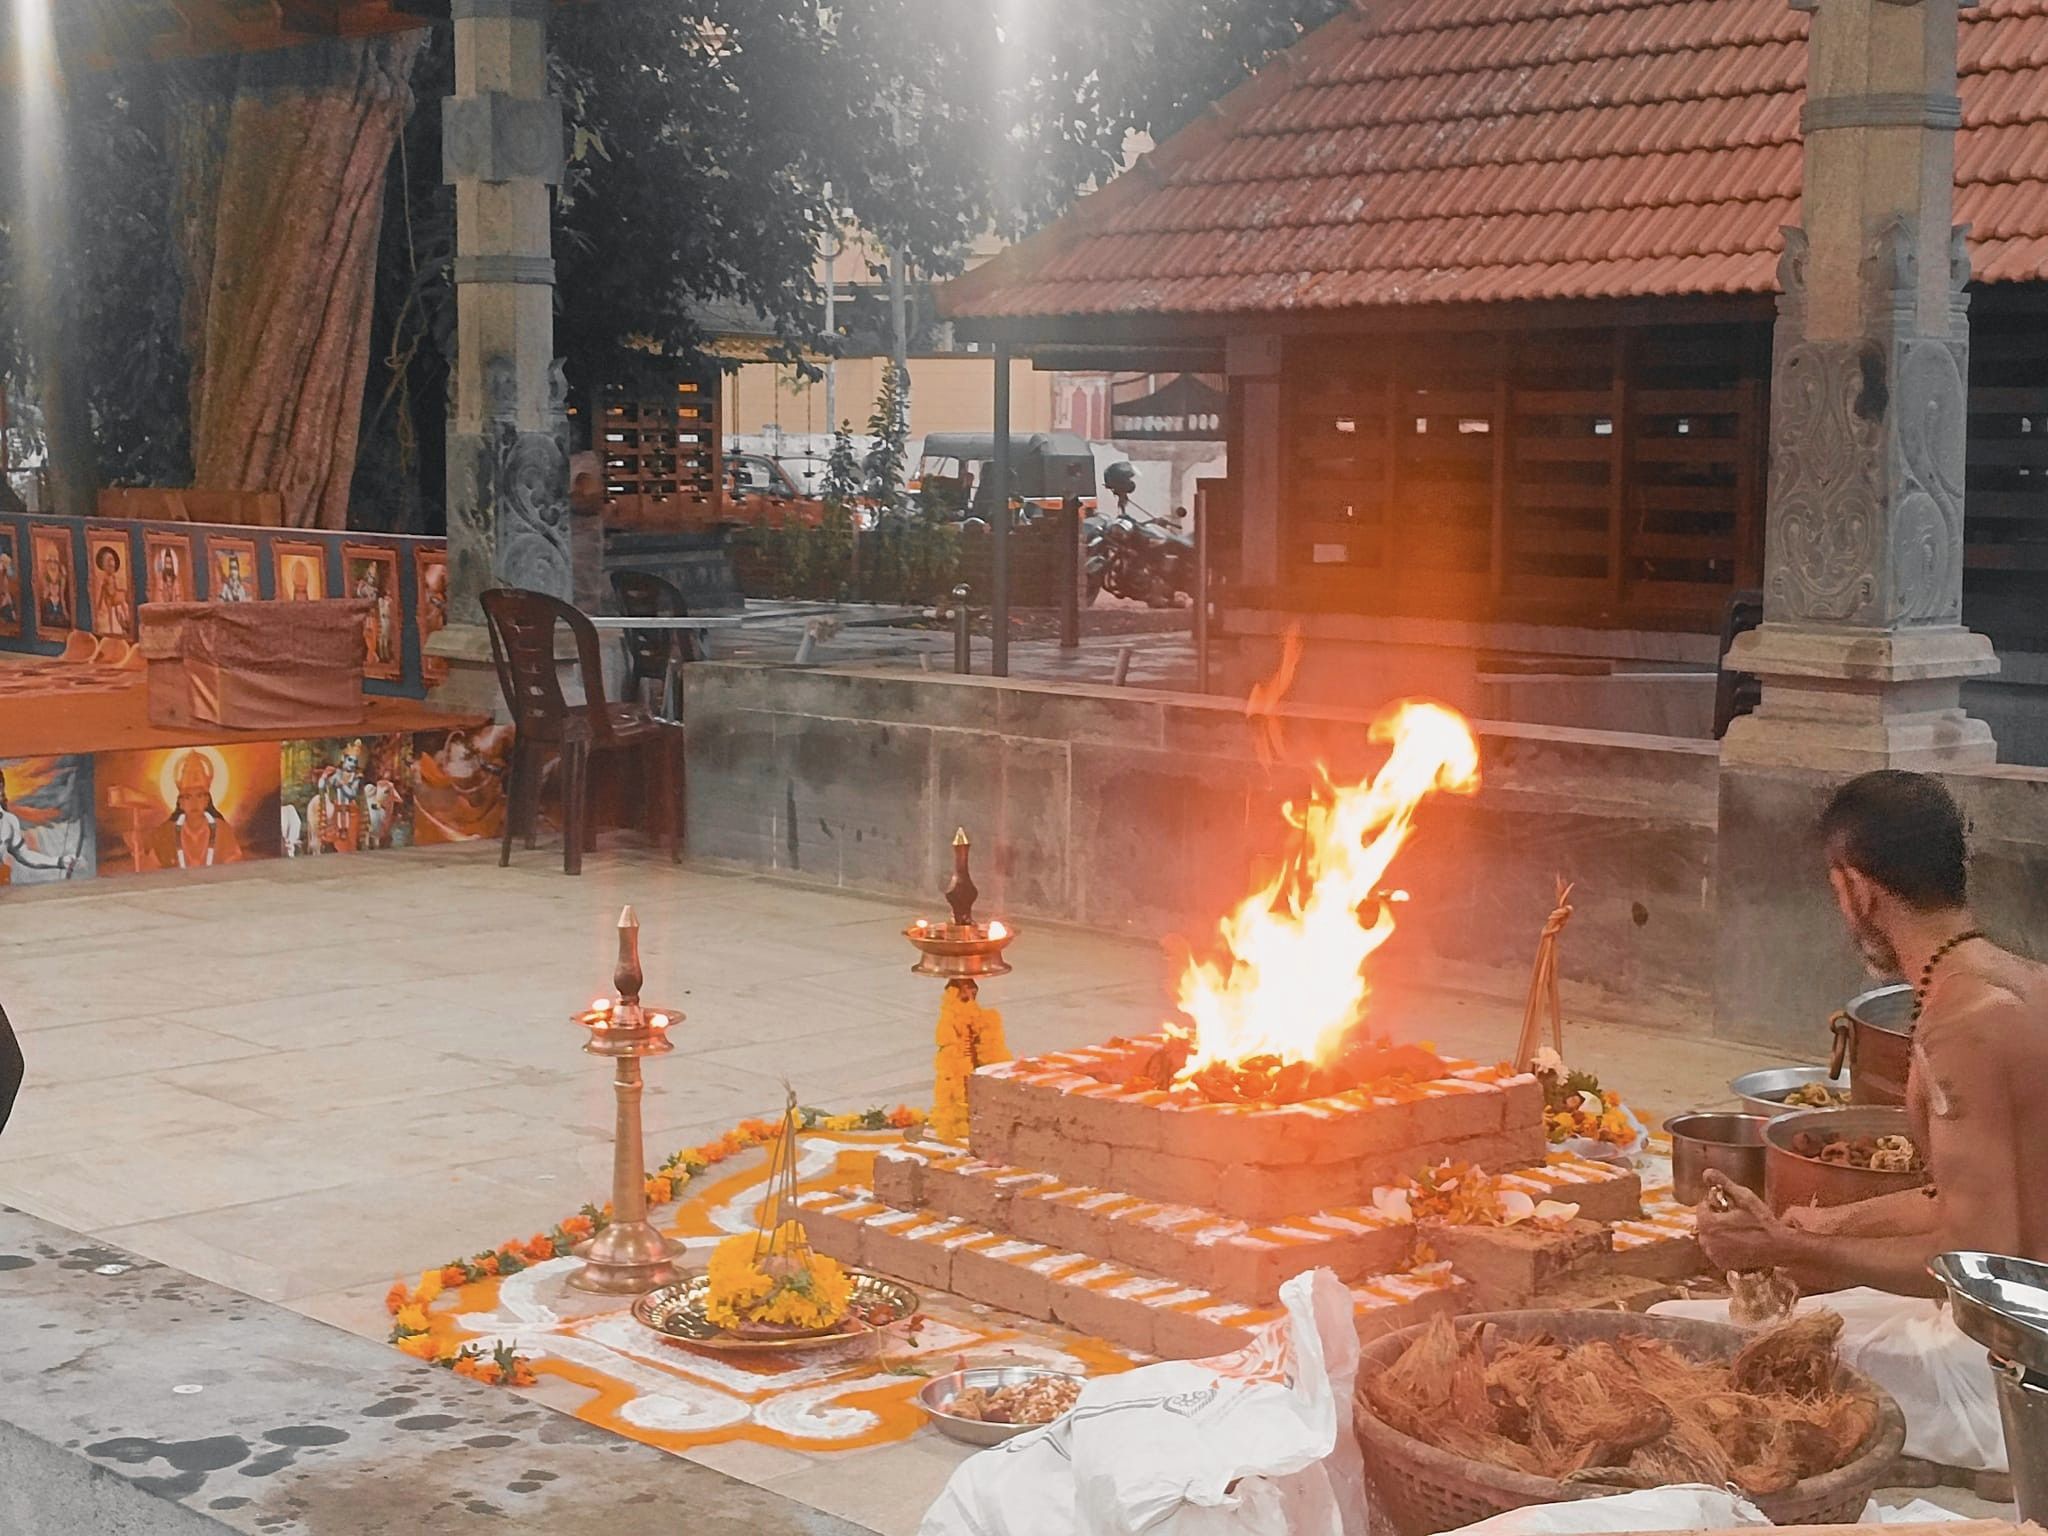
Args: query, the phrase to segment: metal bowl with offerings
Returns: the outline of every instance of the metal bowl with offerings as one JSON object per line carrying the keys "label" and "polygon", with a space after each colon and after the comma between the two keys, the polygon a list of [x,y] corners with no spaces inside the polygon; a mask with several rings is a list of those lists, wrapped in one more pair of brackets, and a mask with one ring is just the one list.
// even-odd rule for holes
{"label": "metal bowl with offerings", "polygon": [[1833,1043],[1829,1072],[1832,1077],[1847,1071],[1853,1104],[1903,1105],[1909,1069],[1915,1002],[1914,988],[1902,983],[1875,988],[1852,997],[1830,1021]]}
{"label": "metal bowl with offerings", "polygon": [[1049,1367],[1015,1365],[994,1367],[969,1367],[929,1381],[917,1394],[919,1404],[943,1435],[974,1446],[994,1446],[1045,1425],[1031,1422],[1002,1423],[955,1414],[949,1410],[961,1393],[974,1388],[986,1393],[1050,1382],[1071,1383],[1077,1391],[1083,1376]]}
{"label": "metal bowl with offerings", "polygon": [[[1852,1080],[1846,1073],[1839,1077],[1832,1076],[1828,1068],[1809,1065],[1789,1065],[1750,1071],[1731,1080],[1729,1089],[1741,1102],[1744,1113],[1770,1117],[1804,1108],[1839,1107],[1853,1101]],[[1811,1093],[1817,1087],[1831,1096],[1829,1104],[1787,1103],[1788,1096],[1798,1093]]]}
{"label": "metal bowl with offerings", "polygon": [[1761,1196],[1765,1185],[1764,1115],[1726,1112],[1696,1112],[1670,1117],[1663,1126],[1672,1143],[1673,1193],[1684,1204],[1696,1204],[1706,1195],[1705,1172],[1711,1168]]}
{"label": "metal bowl with offerings", "polygon": [[1806,1137],[1823,1146],[1872,1138],[1899,1138],[1913,1142],[1905,1110],[1891,1106],[1863,1105],[1844,1108],[1807,1110],[1779,1115],[1765,1123],[1765,1200],[1779,1215],[1796,1205],[1842,1205],[1924,1185],[1929,1181],[1923,1158],[1919,1167],[1902,1170],[1856,1166],[1795,1150]]}

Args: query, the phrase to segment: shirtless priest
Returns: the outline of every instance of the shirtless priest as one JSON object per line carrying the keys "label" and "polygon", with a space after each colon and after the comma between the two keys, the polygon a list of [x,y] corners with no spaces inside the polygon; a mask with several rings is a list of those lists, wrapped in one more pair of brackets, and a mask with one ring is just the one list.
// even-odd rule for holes
{"label": "shirtless priest", "polygon": [[[1832,1208],[1796,1208],[1779,1219],[1751,1193],[1709,1173],[1726,1202],[1710,1197],[1699,1211],[1699,1240],[1711,1264],[1725,1272],[1780,1268],[1795,1278],[1807,1308],[1826,1308],[1844,1318],[1843,1356],[1886,1388],[1905,1411],[1907,1455],[1971,1471],[2001,1473],[2008,1469],[1994,1383],[1984,1349],[1960,1331],[1926,1266],[1934,1254],[1975,1249],[2048,1261],[2048,1116],[2028,1107],[2048,1078],[2048,969],[2000,949],[1981,934],[1969,906],[1965,836],[1960,810],[1937,778],[1886,769],[1857,777],[1835,793],[1818,826],[1837,903],[1874,973],[1914,980],[1918,1007],[1907,1090],[1908,1119],[1931,1172],[1928,1187]],[[1728,1303],[1701,1300],[1659,1304],[1658,1314],[1726,1319]]]}
{"label": "shirtless priest", "polygon": [[1941,1295],[1942,1287],[1927,1272],[1928,1259],[1947,1250],[1978,1250],[2048,1261],[2048,1117],[2027,1108],[2048,1081],[2048,968],[2001,949],[1982,934],[1968,904],[1967,855],[1961,814],[1938,778],[1884,769],[1860,776],[1839,789],[1821,817],[1819,829],[1837,902],[1873,973],[1915,979],[1916,1016],[1907,1093],[1908,1119],[1931,1172],[1928,1187],[1833,1208],[1796,1208],[1778,1219],[1752,1194],[1712,1175],[1729,1196],[1730,1210],[1701,1209],[1698,1234],[1706,1256],[1720,1270],[1782,1267],[1806,1294],[1859,1285],[1903,1295]]}

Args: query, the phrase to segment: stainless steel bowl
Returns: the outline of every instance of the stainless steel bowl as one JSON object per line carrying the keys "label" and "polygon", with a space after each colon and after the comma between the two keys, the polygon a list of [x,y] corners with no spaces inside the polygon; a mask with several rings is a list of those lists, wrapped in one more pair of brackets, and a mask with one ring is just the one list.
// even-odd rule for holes
{"label": "stainless steel bowl", "polygon": [[1840,1205],[1920,1186],[1928,1182],[1928,1172],[1884,1172],[1824,1162],[1792,1151],[1792,1140],[1805,1131],[1823,1140],[1912,1134],[1905,1110],[1893,1106],[1860,1105],[1843,1108],[1803,1110],[1782,1114],[1766,1122],[1766,1201],[1779,1215],[1796,1205]]}
{"label": "stainless steel bowl", "polygon": [[2038,1373],[2048,1374],[2048,1265],[2014,1257],[1959,1251],[1937,1255],[1929,1265],[1930,1272],[1948,1288],[1957,1324],[1964,1332],[1995,1355]]}
{"label": "stainless steel bowl", "polygon": [[1765,1177],[1764,1128],[1768,1122],[1766,1116],[1728,1112],[1693,1112],[1666,1119],[1664,1129],[1672,1140],[1673,1192],[1682,1203],[1697,1204],[1706,1193],[1704,1174],[1710,1168],[1762,1196]]}
{"label": "stainless steel bowl", "polygon": [[1850,1093],[1850,1077],[1846,1071],[1840,1079],[1830,1079],[1827,1068],[1821,1066],[1795,1065],[1762,1069],[1740,1075],[1729,1083],[1730,1091],[1740,1099],[1745,1113],[1772,1117],[1804,1106],[1788,1106],[1783,1101],[1787,1095],[1801,1088],[1817,1083],[1843,1094]]}
{"label": "stainless steel bowl", "polygon": [[1086,1379],[1078,1374],[1047,1367],[1025,1366],[966,1368],[929,1381],[918,1393],[918,1401],[941,1433],[962,1442],[983,1447],[996,1445],[1043,1426],[1023,1424],[997,1424],[958,1417],[946,1411],[946,1406],[958,1392],[971,1386],[991,1390],[1044,1378],[1058,1378],[1080,1382]]}

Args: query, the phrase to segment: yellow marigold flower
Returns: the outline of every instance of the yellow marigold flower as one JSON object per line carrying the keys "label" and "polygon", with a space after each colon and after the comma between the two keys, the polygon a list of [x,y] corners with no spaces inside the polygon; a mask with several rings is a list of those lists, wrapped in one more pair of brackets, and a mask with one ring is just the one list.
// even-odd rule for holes
{"label": "yellow marigold flower", "polygon": [[398,1328],[413,1333],[424,1333],[429,1325],[425,1307],[416,1303],[401,1308],[396,1315],[396,1324]]}
{"label": "yellow marigold flower", "polygon": [[401,1351],[415,1358],[431,1362],[436,1356],[436,1342],[426,1333],[417,1333],[399,1340],[397,1346]]}
{"label": "yellow marigold flower", "polygon": [[423,1272],[415,1292],[415,1299],[422,1304],[429,1304],[440,1296],[444,1288],[443,1275],[439,1268]]}

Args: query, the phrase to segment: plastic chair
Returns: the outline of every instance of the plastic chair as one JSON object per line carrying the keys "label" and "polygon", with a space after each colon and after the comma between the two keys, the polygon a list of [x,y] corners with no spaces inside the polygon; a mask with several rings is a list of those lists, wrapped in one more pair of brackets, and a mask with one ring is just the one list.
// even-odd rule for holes
{"label": "plastic chair", "polygon": [[[637,692],[649,680],[659,685],[658,701],[665,718],[681,719],[680,668],[683,663],[701,659],[702,651],[697,637],[686,630],[647,629],[623,632],[630,680]],[[666,579],[645,571],[615,570],[610,579],[624,616],[688,616],[682,591]]]}
{"label": "plastic chair", "polygon": [[[523,834],[527,848],[536,846],[542,767],[550,750],[560,755],[564,834],[564,870],[580,875],[583,853],[597,846],[590,810],[590,759],[599,754],[633,752],[660,774],[665,794],[648,796],[666,802],[666,830],[672,859],[680,856],[682,813],[679,750],[683,739],[680,724],[655,718],[642,704],[605,701],[598,633],[580,610],[545,593],[499,587],[480,594],[501,686],[517,730],[500,867],[509,863],[515,830]],[[556,625],[566,626],[574,638],[585,703],[571,705],[562,690],[554,646]]]}

